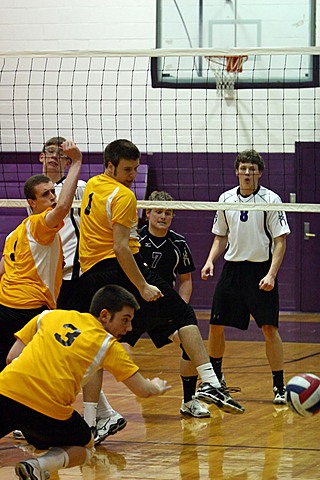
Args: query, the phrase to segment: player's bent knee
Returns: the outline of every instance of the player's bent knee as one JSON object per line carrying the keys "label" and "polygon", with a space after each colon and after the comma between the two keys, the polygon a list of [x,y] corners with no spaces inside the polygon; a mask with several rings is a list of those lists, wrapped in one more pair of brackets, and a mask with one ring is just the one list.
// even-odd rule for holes
{"label": "player's bent knee", "polygon": [[180,328],[193,325],[197,326],[198,324],[197,319],[195,313],[193,309],[190,305],[187,305],[186,311],[181,319],[180,326]]}

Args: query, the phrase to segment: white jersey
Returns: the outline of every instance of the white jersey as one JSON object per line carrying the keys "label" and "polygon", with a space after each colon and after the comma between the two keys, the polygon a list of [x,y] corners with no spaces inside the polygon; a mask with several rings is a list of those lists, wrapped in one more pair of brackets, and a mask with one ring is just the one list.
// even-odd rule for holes
{"label": "white jersey", "polygon": [[223,193],[219,198],[219,203],[243,203],[243,211],[217,211],[215,217],[213,224],[212,231],[215,235],[224,236],[228,235],[228,246],[224,258],[228,261],[240,261],[263,262],[270,259],[273,251],[273,239],[284,234],[289,234],[290,231],[284,211],[261,211],[245,210],[245,203],[283,203],[277,194],[260,185],[256,192],[247,197],[243,197],[238,186]]}
{"label": "white jersey", "polygon": [[[64,219],[64,225],[59,233],[61,238],[63,250],[64,259],[63,276],[63,280],[69,280],[77,278],[81,275],[78,247],[79,242],[80,222],[80,207],[78,208],[71,208],[70,211]],[[77,188],[75,194],[74,200],[82,200],[83,194],[86,184],[86,182],[82,180],[78,180]],[[57,197],[58,198],[66,177],[64,177],[54,184]]]}

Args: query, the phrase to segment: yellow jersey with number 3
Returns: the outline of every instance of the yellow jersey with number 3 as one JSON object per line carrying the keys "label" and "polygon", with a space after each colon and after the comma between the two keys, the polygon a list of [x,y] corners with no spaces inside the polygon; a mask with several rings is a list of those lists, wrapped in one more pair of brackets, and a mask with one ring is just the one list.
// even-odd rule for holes
{"label": "yellow jersey with number 3", "polygon": [[0,374],[0,393],[43,414],[56,419],[63,420],[69,419],[73,411],[73,404],[80,389],[98,369],[103,368],[107,370],[119,381],[124,381],[138,371],[138,367],[124,348],[112,335],[105,331],[100,321],[88,313],[80,313],[76,311],[53,310],[46,311],[35,317],[22,328],[16,335],[26,346],[19,357],[4,369]]}

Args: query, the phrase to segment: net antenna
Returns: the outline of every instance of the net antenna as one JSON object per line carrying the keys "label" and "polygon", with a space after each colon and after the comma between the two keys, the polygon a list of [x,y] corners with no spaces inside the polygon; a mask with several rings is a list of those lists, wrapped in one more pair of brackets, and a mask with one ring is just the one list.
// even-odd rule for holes
{"label": "net antenna", "polygon": [[217,94],[221,97],[225,99],[235,99],[235,83],[237,79],[239,74],[243,71],[243,65],[248,59],[248,55],[240,55],[238,56],[205,56],[206,61],[207,60],[209,67],[213,72],[215,77]]}

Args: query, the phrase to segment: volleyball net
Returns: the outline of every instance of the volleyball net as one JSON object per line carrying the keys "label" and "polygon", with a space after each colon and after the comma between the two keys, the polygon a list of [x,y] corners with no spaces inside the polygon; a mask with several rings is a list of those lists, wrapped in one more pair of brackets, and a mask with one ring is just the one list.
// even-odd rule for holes
{"label": "volleyball net", "polygon": [[[318,185],[314,178],[310,178],[308,199],[298,198],[296,185],[299,165],[297,146],[307,141],[314,150],[311,161],[316,162],[319,137],[319,47],[309,47],[301,49],[248,49],[212,50],[204,49],[173,51],[160,49],[143,51],[119,52],[0,52],[0,134],[1,196],[3,200],[22,198],[11,196],[20,189],[10,189],[8,183],[23,183],[26,176],[39,172],[38,156],[46,139],[58,135],[74,139],[84,153],[84,175],[88,177],[96,173],[102,163],[101,153],[109,142],[117,138],[130,138],[142,152],[142,162],[149,165],[148,189],[167,189],[179,203],[174,208],[206,208],[205,202],[216,203],[219,194],[234,184],[233,162],[236,154],[244,149],[253,148],[263,155],[266,165],[264,184],[274,187],[286,203],[297,202],[310,204],[309,210],[315,211],[319,196]],[[290,211],[298,206],[284,205]],[[222,76],[233,74],[231,81]],[[209,205],[210,210],[220,206]]]}
{"label": "volleyball net", "polygon": [[[255,149],[263,156],[266,167],[260,183],[279,194],[284,204],[263,204],[263,210],[283,210],[287,212],[292,234],[285,261],[283,287],[287,295],[282,295],[282,308],[288,310],[303,309],[302,302],[291,291],[303,283],[303,276],[307,271],[311,284],[316,284],[308,264],[303,265],[302,247],[307,246],[311,253],[307,260],[313,269],[319,271],[316,248],[319,225],[320,197],[320,184],[318,164],[320,156],[319,47],[307,47],[299,49],[226,49],[105,51],[0,52],[0,179],[1,251],[5,237],[26,215],[23,185],[28,176],[41,172],[39,156],[45,142],[53,136],[72,138],[83,152],[83,165],[81,178],[85,180],[103,171],[103,150],[109,142],[121,138],[131,139],[141,151],[141,162],[145,167],[144,186],[139,190],[138,206],[144,208],[153,206],[173,208],[177,211],[173,226],[178,232],[186,236],[191,247],[197,269],[201,269],[211,242],[210,232],[215,209],[242,209],[239,205],[218,204],[219,194],[238,183],[233,166],[236,155],[244,149]],[[174,202],[157,204],[146,201],[152,190],[165,190],[173,196]],[[209,307],[210,300],[195,280],[195,307]],[[246,210],[261,209],[261,205],[246,204]],[[294,277],[298,268],[300,277]],[[295,287],[290,281],[295,278]]]}

